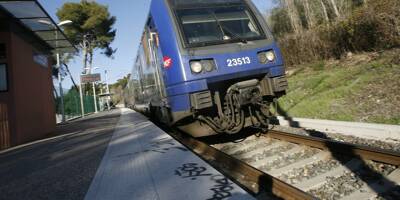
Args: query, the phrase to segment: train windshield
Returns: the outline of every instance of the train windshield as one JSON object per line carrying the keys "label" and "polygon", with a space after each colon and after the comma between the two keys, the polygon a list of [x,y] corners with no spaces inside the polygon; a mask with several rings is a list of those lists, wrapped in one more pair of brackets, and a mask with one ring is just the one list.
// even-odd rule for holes
{"label": "train windshield", "polygon": [[254,40],[263,38],[263,34],[257,22],[254,18],[251,12],[245,4],[241,3],[235,3],[231,4],[225,4],[217,6],[202,6],[198,8],[190,6],[185,6],[181,8],[177,7],[175,11],[187,46],[192,47],[204,46],[216,44],[238,42],[243,42],[245,43],[249,40]]}

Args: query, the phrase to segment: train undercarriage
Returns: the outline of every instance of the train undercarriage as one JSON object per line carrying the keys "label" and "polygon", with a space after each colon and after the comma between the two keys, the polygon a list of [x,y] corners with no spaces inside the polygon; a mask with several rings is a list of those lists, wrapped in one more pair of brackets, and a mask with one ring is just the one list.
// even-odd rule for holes
{"label": "train undercarriage", "polygon": [[271,78],[267,77],[242,80],[234,80],[227,82],[222,82],[211,85],[212,90],[191,94],[191,103],[192,107],[190,120],[185,120],[181,121],[176,124],[179,128],[195,137],[199,137],[218,134],[234,134],[238,133],[245,127],[251,126],[264,129],[268,127],[271,116],[270,107],[274,101],[285,93],[288,85],[285,76]]}

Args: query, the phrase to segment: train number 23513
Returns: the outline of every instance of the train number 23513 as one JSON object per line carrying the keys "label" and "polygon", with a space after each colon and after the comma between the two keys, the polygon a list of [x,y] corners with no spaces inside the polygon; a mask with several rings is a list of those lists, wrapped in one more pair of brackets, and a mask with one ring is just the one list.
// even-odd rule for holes
{"label": "train number 23513", "polygon": [[244,65],[251,64],[251,60],[250,57],[241,57],[243,58],[239,58],[227,59],[227,63],[228,67],[231,67]]}

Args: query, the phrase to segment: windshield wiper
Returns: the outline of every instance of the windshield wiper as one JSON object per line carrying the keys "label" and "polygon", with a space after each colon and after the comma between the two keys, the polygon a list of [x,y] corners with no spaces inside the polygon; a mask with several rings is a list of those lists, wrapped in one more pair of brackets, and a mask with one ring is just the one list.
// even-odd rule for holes
{"label": "windshield wiper", "polygon": [[223,26],[221,22],[218,19],[215,13],[216,12],[211,12],[211,13],[216,21],[218,26],[220,29],[223,35],[223,40],[225,40],[225,37],[230,37],[224,32],[226,31],[235,39],[241,40],[239,41],[246,44],[248,41],[244,38],[240,37],[237,33],[235,33],[227,28],[228,27]]}
{"label": "windshield wiper", "polygon": [[221,24],[221,28],[228,32],[228,33],[236,39],[241,40],[239,41],[246,44],[248,42],[247,39],[242,37],[236,33],[234,33],[234,32],[230,30],[226,27]]}

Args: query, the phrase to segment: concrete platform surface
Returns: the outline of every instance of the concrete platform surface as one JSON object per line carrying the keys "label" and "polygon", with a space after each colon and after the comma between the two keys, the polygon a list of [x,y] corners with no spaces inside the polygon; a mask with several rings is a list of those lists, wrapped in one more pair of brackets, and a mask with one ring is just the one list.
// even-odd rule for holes
{"label": "concrete platform surface", "polygon": [[121,116],[105,154],[87,193],[85,197],[86,200],[117,199],[117,200],[134,199],[144,199],[175,200],[179,199],[204,200],[208,199],[212,200],[233,199],[254,199],[251,195],[220,173],[152,123],[140,114],[127,109],[123,109]]}
{"label": "concrete platform surface", "polygon": [[54,200],[80,200],[84,198],[88,190],[100,164],[119,120],[121,111],[118,108],[109,112],[98,113],[87,118],[74,121],[67,124],[58,126],[56,131],[50,135],[50,138],[17,147],[0,153],[0,200],[41,200],[45,199]]}

